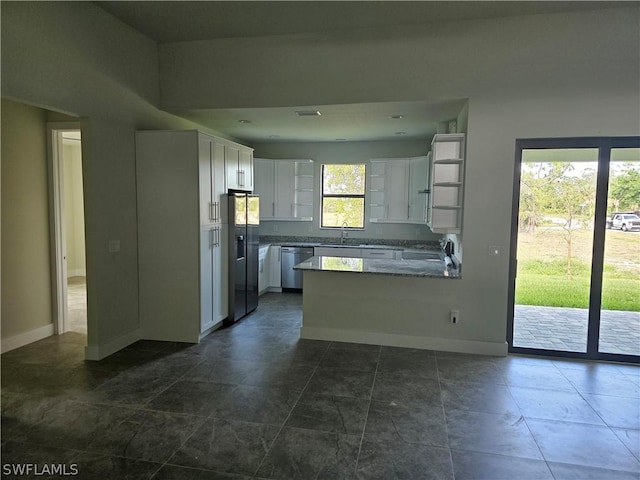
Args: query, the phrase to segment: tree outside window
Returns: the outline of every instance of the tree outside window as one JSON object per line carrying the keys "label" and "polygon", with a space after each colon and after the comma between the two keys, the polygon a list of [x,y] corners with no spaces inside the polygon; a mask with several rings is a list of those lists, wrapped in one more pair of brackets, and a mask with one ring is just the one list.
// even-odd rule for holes
{"label": "tree outside window", "polygon": [[334,228],[364,228],[365,192],[365,164],[324,164],[322,168],[322,204],[321,227]]}

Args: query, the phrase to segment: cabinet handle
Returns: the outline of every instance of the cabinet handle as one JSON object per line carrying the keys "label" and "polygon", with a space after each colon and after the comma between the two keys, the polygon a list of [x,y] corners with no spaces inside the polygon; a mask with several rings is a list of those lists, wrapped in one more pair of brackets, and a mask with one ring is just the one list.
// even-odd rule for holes
{"label": "cabinet handle", "polygon": [[214,220],[216,221],[220,221],[220,202],[218,201],[216,202],[214,202]]}
{"label": "cabinet handle", "polygon": [[214,228],[211,228],[209,231],[209,244],[210,248],[214,248],[215,244]]}
{"label": "cabinet handle", "polygon": [[272,206],[272,216],[275,217],[275,204],[273,201]]}
{"label": "cabinet handle", "polygon": [[293,218],[295,215],[294,209],[294,205],[292,202],[291,207],[291,217]]}
{"label": "cabinet handle", "polygon": [[215,220],[215,204],[211,202],[209,204],[209,219],[211,220]]}
{"label": "cabinet handle", "polygon": [[281,262],[281,258],[282,250],[280,247],[278,250],[278,262]]}
{"label": "cabinet handle", "polygon": [[218,247],[220,246],[220,227],[216,227],[215,230],[216,241],[215,246]]}

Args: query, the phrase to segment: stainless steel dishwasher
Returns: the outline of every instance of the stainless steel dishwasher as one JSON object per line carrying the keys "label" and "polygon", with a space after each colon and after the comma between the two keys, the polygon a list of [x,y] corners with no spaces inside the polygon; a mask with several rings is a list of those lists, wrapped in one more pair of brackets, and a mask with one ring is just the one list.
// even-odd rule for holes
{"label": "stainless steel dishwasher", "polygon": [[282,258],[281,265],[281,284],[283,289],[302,289],[303,279],[303,272],[299,270],[294,270],[293,267],[314,255],[314,249],[309,247],[299,247],[283,246],[281,249]]}

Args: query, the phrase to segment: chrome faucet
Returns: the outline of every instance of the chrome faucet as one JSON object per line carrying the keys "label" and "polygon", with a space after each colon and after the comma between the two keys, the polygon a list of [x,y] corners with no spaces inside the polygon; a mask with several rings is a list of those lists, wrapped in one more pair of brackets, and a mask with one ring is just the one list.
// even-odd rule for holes
{"label": "chrome faucet", "polygon": [[348,232],[345,231],[345,227],[348,227],[348,224],[345,220],[342,224],[341,229],[340,240],[340,244],[344,244],[345,240],[348,236]]}

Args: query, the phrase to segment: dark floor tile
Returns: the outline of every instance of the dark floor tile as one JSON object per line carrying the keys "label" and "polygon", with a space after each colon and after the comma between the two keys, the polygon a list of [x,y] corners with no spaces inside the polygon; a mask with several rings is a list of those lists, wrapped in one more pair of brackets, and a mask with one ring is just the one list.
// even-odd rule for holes
{"label": "dark floor tile", "polygon": [[411,372],[417,375],[426,377],[437,378],[437,369],[435,351],[427,350],[407,348],[387,347],[382,347],[378,368],[379,372],[387,373],[404,372],[404,371]]}
{"label": "dark floor tile", "polygon": [[75,450],[70,450],[56,447],[42,446],[21,443],[10,441],[3,441],[1,446],[2,466],[2,478],[16,478],[27,479],[46,478],[50,475],[38,475],[32,470],[28,475],[25,470],[27,464],[36,465],[40,473],[46,473],[43,470],[45,466],[56,465],[56,468],[64,468],[66,465],[67,471],[71,473],[71,465],[74,459],[78,457],[82,452]]}
{"label": "dark floor tile", "polygon": [[63,368],[26,364],[16,364],[8,366],[3,364],[2,371],[2,390],[50,397],[71,396],[82,394],[92,390],[114,377],[118,372],[93,370],[81,365],[73,368]]}
{"label": "dark floor tile", "polygon": [[375,372],[377,366],[379,354],[379,348],[376,350],[367,349],[335,348],[330,347],[320,363],[320,367],[325,368],[336,368],[353,370],[371,372]]}
{"label": "dark floor tile", "polygon": [[162,356],[160,352],[148,350],[135,350],[122,350],[111,355],[99,361],[90,361],[86,362],[88,368],[95,369],[115,371],[122,371],[159,358]]}
{"label": "dark floor tile", "polygon": [[376,375],[372,398],[376,400],[391,402],[405,406],[414,404],[429,405],[441,405],[440,387],[437,380],[416,375],[410,372],[380,373]]}
{"label": "dark floor tile", "polygon": [[120,372],[120,374],[83,396],[82,400],[87,402],[135,406],[142,406],[148,403],[154,397],[176,382],[174,378],[166,377],[150,377],[135,371]]}
{"label": "dark floor tile", "polygon": [[375,374],[372,372],[368,372],[318,367],[308,384],[306,388],[307,392],[366,399],[370,399]]}
{"label": "dark floor tile", "polygon": [[551,462],[547,462],[554,476],[555,480],[638,480],[640,477],[640,473],[636,472],[620,471],[601,468]]}
{"label": "dark floor tile", "polygon": [[165,465],[160,470],[160,471],[153,476],[153,480],[250,480],[251,477],[232,474],[221,473],[208,470],[194,469],[194,468]]}
{"label": "dark floor tile", "polygon": [[285,427],[280,433],[258,471],[257,476],[265,478],[282,480],[333,479],[347,479],[352,478],[355,468],[361,436],[355,435],[348,435]]}
{"label": "dark floor tile", "polygon": [[586,400],[607,425],[612,427],[640,429],[640,398],[614,397],[616,396],[584,394]]}
{"label": "dark floor tile", "polygon": [[193,355],[187,352],[179,351],[171,353],[162,352],[160,356],[134,366],[128,370],[128,373],[142,375],[140,376],[161,377],[173,378],[176,379],[182,377],[203,361],[199,356]]}
{"label": "dark floor tile", "polygon": [[593,424],[596,425],[604,425],[604,423],[589,404],[585,401],[581,395],[576,392],[543,390],[539,389],[511,387],[510,390],[523,414],[527,418],[534,418]]}
{"label": "dark floor tile", "polygon": [[412,445],[401,443],[395,443],[377,442],[365,440],[362,445],[358,461],[356,476],[356,480],[393,480],[397,479],[426,480],[454,480],[449,450],[420,444]]}
{"label": "dark floor tile", "polygon": [[36,424],[43,420],[48,412],[62,402],[63,398],[54,398],[37,396],[20,393],[8,392],[3,390],[1,396],[2,415],[1,420],[2,432],[2,440],[13,439],[17,440],[25,438],[25,434]]}
{"label": "dark floor tile", "polygon": [[564,391],[575,392],[575,388],[559,370],[552,365],[548,366],[525,364],[511,364],[508,369],[503,369],[502,373],[505,379],[505,383],[510,386],[523,387],[551,390],[560,390]]}
{"label": "dark floor tile", "polygon": [[627,447],[631,452],[633,454],[640,460],[640,430],[635,429],[619,428],[612,428],[612,430],[616,435]]}
{"label": "dark floor tile", "polygon": [[436,352],[436,356],[439,378],[446,381],[478,382],[482,383],[499,384],[505,384],[504,378],[491,357],[472,355],[464,355],[442,354],[442,352]]}
{"label": "dark floor tile", "polygon": [[364,440],[379,441],[390,443],[404,444],[409,449],[411,445],[420,444],[441,447],[448,447],[448,439],[446,423],[443,407],[437,404],[425,405],[417,404],[407,408],[391,402],[372,401],[367,418]]}
{"label": "dark floor tile", "polygon": [[112,457],[89,453],[84,453],[73,461],[77,464],[78,478],[89,480],[149,480],[162,465],[143,461],[129,459],[118,457]]}
{"label": "dark floor tile", "polygon": [[551,480],[555,480],[545,461],[501,455],[452,450],[453,467],[456,480]]}
{"label": "dark floor tile", "polygon": [[488,453],[541,460],[543,458],[525,422],[523,417],[509,414],[494,414],[464,411],[448,411],[447,416],[447,424],[451,449],[470,451],[481,453]]}
{"label": "dark floor tile", "polygon": [[369,406],[369,400],[309,393],[305,393],[300,397],[287,421],[286,426],[354,435],[362,435]]}
{"label": "dark floor tile", "polygon": [[261,387],[238,385],[229,389],[222,401],[213,406],[214,415],[222,418],[277,425],[282,425],[292,410],[301,392],[279,388]]}
{"label": "dark floor tile", "polygon": [[519,415],[520,412],[518,406],[514,400],[508,387],[503,385],[475,383],[471,382],[443,381],[440,384],[442,392],[442,399],[446,410],[466,410],[478,412]]}
{"label": "dark floor tile", "polygon": [[102,434],[97,436],[85,449],[92,452],[162,463],[166,461],[191,435],[205,420],[204,417],[170,413],[140,410],[123,420],[119,420],[108,426]]}
{"label": "dark floor tile", "polygon": [[633,471],[640,472],[640,464],[627,448],[608,427],[558,421],[538,420],[527,420],[529,427],[545,458],[549,462],[565,463],[596,467],[614,470]]}
{"label": "dark floor tile", "polygon": [[565,369],[561,372],[574,386],[580,393],[585,394],[607,395],[621,397],[640,398],[640,386],[627,375],[621,373],[613,372],[609,369]]}
{"label": "dark floor tile", "polygon": [[151,400],[145,407],[149,409],[195,415],[208,416],[214,412],[217,406],[221,404],[227,393],[233,389],[232,385],[181,380],[175,383]]}
{"label": "dark floor tile", "polygon": [[206,469],[226,473],[234,473],[252,476],[261,463],[278,432],[279,428],[274,426],[216,418],[212,418],[205,421],[202,425],[173,456],[167,463],[171,464]]}
{"label": "dark floor tile", "polygon": [[368,352],[379,353],[381,349],[381,345],[364,344],[360,343],[344,342],[331,342],[329,346],[329,351],[364,351]]}
{"label": "dark floor tile", "polygon": [[64,446],[71,449],[85,450],[87,446],[95,439],[97,435],[101,435],[114,424],[125,419],[133,414],[135,410],[119,406],[95,405],[72,401],[61,401],[44,413],[42,420],[34,425],[26,425],[18,440],[39,445],[58,446]]}
{"label": "dark floor tile", "polygon": [[302,364],[279,363],[262,363],[255,365],[247,374],[241,384],[254,386],[273,387],[280,387],[295,390],[302,391],[307,384],[315,370],[316,366]]}

